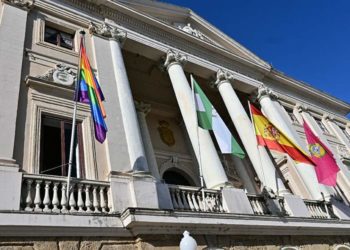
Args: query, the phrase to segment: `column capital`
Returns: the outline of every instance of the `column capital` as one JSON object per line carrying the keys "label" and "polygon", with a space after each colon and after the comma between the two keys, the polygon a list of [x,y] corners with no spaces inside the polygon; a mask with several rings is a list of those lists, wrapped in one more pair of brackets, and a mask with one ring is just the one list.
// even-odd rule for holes
{"label": "column capital", "polygon": [[325,113],[322,117],[323,120],[328,121],[333,121],[334,120],[334,116],[328,113]]}
{"label": "column capital", "polygon": [[256,99],[259,101],[263,98],[265,97],[269,97],[273,100],[277,100],[278,99],[278,95],[268,87],[262,84],[258,87]]}
{"label": "column capital", "polygon": [[167,69],[173,64],[178,64],[182,66],[187,62],[187,56],[177,51],[175,51],[171,49],[170,48],[167,52],[166,58],[164,63],[164,67]]}
{"label": "column capital", "polygon": [[234,74],[231,73],[227,71],[220,69],[218,69],[216,75],[216,79],[214,83],[214,84],[218,89],[220,85],[225,82],[231,82],[229,81],[234,80]]}
{"label": "column capital", "polygon": [[34,0],[2,0],[2,2],[10,4],[24,9],[28,10],[32,8],[34,4]]}
{"label": "column capital", "polygon": [[305,112],[309,109],[308,108],[307,106],[303,104],[298,103],[295,105],[295,109],[300,113]]}
{"label": "column capital", "polygon": [[142,113],[146,116],[151,110],[151,105],[143,102],[142,101],[138,101],[134,100],[136,111]]}
{"label": "column capital", "polygon": [[104,24],[97,24],[93,22],[90,22],[88,29],[89,29],[90,34],[96,34],[103,37],[114,40],[118,41],[121,45],[122,44],[125,42],[127,36],[127,32],[126,31],[116,27],[113,27],[105,22],[102,23]]}

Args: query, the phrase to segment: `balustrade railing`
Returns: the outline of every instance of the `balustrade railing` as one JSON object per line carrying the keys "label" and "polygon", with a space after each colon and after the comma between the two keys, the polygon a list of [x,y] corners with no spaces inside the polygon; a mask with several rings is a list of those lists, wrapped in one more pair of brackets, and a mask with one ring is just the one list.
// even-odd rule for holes
{"label": "balustrade railing", "polygon": [[266,204],[265,198],[261,195],[257,195],[247,194],[247,196],[253,210],[254,214],[259,215],[267,215],[271,214]]}
{"label": "balustrade railing", "polygon": [[311,217],[315,218],[324,219],[333,219],[338,217],[333,213],[333,209],[331,203],[323,201],[305,200],[304,201],[304,202],[308,209],[311,215]]}
{"label": "balustrade railing", "polygon": [[203,197],[203,190],[197,187],[182,186],[174,185],[169,185],[169,188],[172,200],[173,205],[175,210],[193,211],[204,212],[214,212],[221,213],[225,212],[222,205],[221,192],[218,190],[214,190],[204,189],[204,200]]}
{"label": "balustrade railing", "polygon": [[35,175],[23,174],[21,210],[33,212],[56,213],[108,213],[112,212],[112,205],[110,195],[110,187],[109,182],[94,181],[86,180],[79,180],[72,178],[71,183],[71,191],[69,197],[66,196],[67,188],[66,177],[61,177],[41,175]]}

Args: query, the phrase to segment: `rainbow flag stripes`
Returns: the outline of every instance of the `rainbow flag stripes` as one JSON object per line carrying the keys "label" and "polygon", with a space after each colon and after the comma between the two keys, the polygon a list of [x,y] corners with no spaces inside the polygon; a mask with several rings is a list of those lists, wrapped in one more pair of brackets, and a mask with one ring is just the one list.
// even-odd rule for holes
{"label": "rainbow flag stripes", "polygon": [[83,44],[83,40],[81,40],[81,46],[80,48],[81,52],[79,69],[80,77],[80,81],[79,86],[78,93],[76,97],[79,102],[88,103],[90,104],[91,111],[94,123],[95,134],[95,138],[101,143],[103,143],[106,137],[107,127],[104,120],[106,116],[105,110],[102,101],[104,101],[104,97],[102,91],[96,78],[92,71],[86,52],[85,48]]}
{"label": "rainbow flag stripes", "polygon": [[265,146],[271,150],[277,151],[279,152],[288,154],[294,161],[299,162],[315,165],[315,164],[305,152],[297,146],[285,135],[272,124],[256,107],[250,104],[250,108],[252,113],[252,117],[257,139],[259,145]]}

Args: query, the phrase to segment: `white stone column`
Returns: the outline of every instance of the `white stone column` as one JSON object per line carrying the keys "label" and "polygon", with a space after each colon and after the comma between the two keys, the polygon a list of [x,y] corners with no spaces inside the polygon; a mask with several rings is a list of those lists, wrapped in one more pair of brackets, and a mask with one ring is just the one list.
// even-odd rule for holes
{"label": "white stone column", "polygon": [[107,138],[109,151],[109,155],[111,167],[111,171],[128,172],[148,172],[148,166],[144,149],[131,90],[126,71],[121,49],[121,45],[126,37],[126,32],[111,26],[105,23],[102,25],[91,24],[89,28],[91,32],[97,35],[94,38],[96,60],[102,87],[107,101],[105,103],[107,115],[106,123],[108,127]]}
{"label": "white stone column", "polygon": [[[313,117],[307,112],[307,108],[299,104],[295,106],[295,115],[299,122],[302,124],[302,118],[308,124],[315,135],[319,137],[322,142],[332,151],[334,151],[333,150],[326,137],[325,137],[323,132]],[[346,192],[348,193],[347,196],[350,195],[348,191],[346,190],[349,190],[349,184],[345,175],[345,171],[349,174],[350,174],[346,167],[343,164],[340,160],[337,154],[333,154],[337,163],[341,170],[338,174],[337,177],[337,181],[339,185],[339,180],[341,180],[341,185]],[[328,198],[330,194],[334,194],[336,193],[334,189],[334,188],[322,185],[320,185],[322,189],[322,193],[324,188],[325,189],[329,192],[324,194],[328,197],[326,198]]]}
{"label": "white stone column", "polygon": [[24,44],[26,32],[27,16],[28,9],[34,3],[30,2],[26,4],[14,1],[12,5],[2,1],[0,8],[0,63],[1,91],[0,104],[1,108],[0,127],[1,127],[0,134],[1,141],[0,146],[0,166],[16,166],[16,161],[13,157],[15,140],[17,113],[21,80],[22,68],[24,49]]}
{"label": "white stone column", "polygon": [[222,97],[229,114],[243,143],[245,149],[261,182],[266,186],[272,189],[277,194],[285,194],[290,192],[285,187],[274,165],[265,148],[257,145],[256,134],[255,136],[253,125],[247,113],[230,83],[230,79],[234,79],[232,75],[219,69],[217,73],[216,85]]}
{"label": "white stone column", "polygon": [[[267,118],[279,129],[289,137],[295,143],[306,152],[308,152],[307,148],[306,141],[301,139],[293,127],[293,126],[289,119],[283,111],[279,103],[275,101],[276,97],[271,90],[264,86],[260,86],[258,92],[258,100],[261,106],[262,111]],[[318,184],[316,174],[313,166],[309,164],[303,163],[295,163],[295,167],[309,191],[312,199],[322,199],[321,191],[326,196],[330,194],[325,188]]]}
{"label": "white stone column", "polygon": [[[219,158],[212,140],[208,131],[200,128],[197,129],[197,117],[194,103],[191,89],[184,72],[182,65],[187,59],[186,57],[169,49],[164,65],[168,71],[178,104],[187,130],[191,143],[197,157],[197,161],[201,163],[203,172],[203,175],[207,188],[219,188],[224,186],[227,184],[228,180]],[[198,146],[199,143],[200,149]]]}
{"label": "white stone column", "polygon": [[344,133],[348,133],[346,131],[350,124],[347,124],[347,125],[344,132],[333,120],[333,119],[334,118],[329,115],[324,115],[322,119],[322,121],[330,132],[331,132],[338,138],[341,143],[345,145],[349,152],[350,152],[350,141]]}
{"label": "white stone column", "polygon": [[238,175],[242,180],[245,188],[249,194],[254,194],[257,192],[254,181],[250,176],[247,170],[248,165],[247,162],[235,156],[232,156],[232,159],[234,164],[235,170],[236,170]]}
{"label": "white stone column", "polygon": [[149,113],[151,109],[151,105],[146,103],[140,102],[135,101],[136,108],[142,137],[145,151],[149,169],[152,174],[157,180],[161,180],[158,167],[150,135],[146,119],[147,114]]}

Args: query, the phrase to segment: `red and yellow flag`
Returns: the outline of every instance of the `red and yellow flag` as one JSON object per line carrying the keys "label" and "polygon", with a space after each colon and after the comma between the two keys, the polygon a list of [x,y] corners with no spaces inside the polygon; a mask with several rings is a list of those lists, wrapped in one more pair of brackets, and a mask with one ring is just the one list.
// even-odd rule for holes
{"label": "red and yellow flag", "polygon": [[288,154],[294,161],[308,164],[315,165],[308,155],[301,149],[297,146],[286,136],[273,125],[257,108],[250,104],[250,108],[252,113],[252,117],[257,139],[259,145],[265,146],[271,150],[277,151],[279,152]]}

